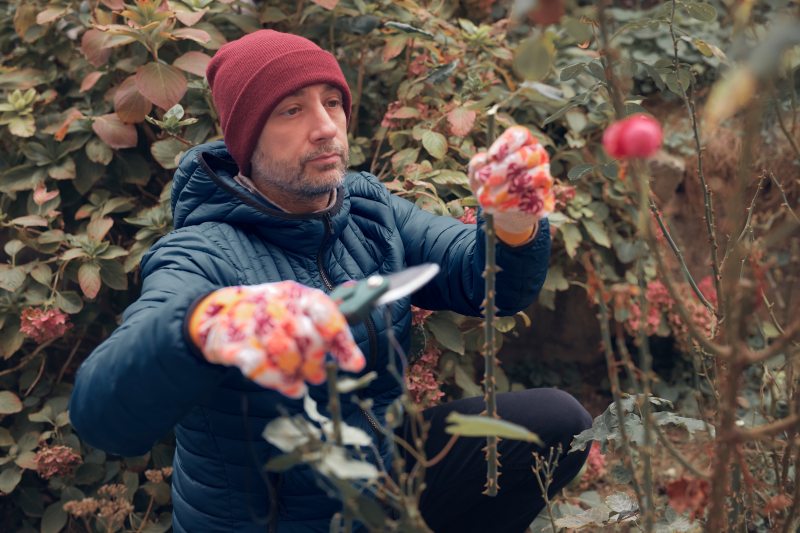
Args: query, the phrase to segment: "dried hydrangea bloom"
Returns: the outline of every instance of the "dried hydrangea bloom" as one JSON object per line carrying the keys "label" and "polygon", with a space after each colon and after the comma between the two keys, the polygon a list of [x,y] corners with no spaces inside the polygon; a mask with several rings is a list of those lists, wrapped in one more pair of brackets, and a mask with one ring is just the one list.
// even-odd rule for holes
{"label": "dried hydrangea bloom", "polygon": [[345,319],[334,302],[322,291],[309,288],[292,281],[258,285],[230,287],[216,291],[208,297],[191,321],[192,337],[198,340],[198,344],[206,359],[213,363],[239,367],[247,377],[264,387],[276,390],[289,397],[298,398],[306,394],[306,383],[319,384],[326,380],[326,354],[330,353],[343,370],[355,372],[362,370],[365,365],[365,358],[355,343]]}
{"label": "dried hydrangea bloom", "polygon": [[487,212],[494,213],[521,212],[539,219],[554,211],[555,199],[553,192],[553,179],[550,173],[548,152],[528,130],[520,125],[509,128],[493,143],[488,152],[480,152],[471,159],[468,170],[471,185],[479,203]]}
{"label": "dried hydrangea bloom", "polygon": [[61,445],[56,445],[42,447],[36,454],[34,458],[37,473],[44,479],[48,479],[55,476],[63,476],[71,474],[77,466],[82,463],[82,457],[70,447]]}
{"label": "dried hydrangea bloom", "polygon": [[61,337],[71,328],[67,315],[57,308],[46,309],[36,308],[26,308],[22,310],[20,330],[23,334],[29,337],[39,344]]}

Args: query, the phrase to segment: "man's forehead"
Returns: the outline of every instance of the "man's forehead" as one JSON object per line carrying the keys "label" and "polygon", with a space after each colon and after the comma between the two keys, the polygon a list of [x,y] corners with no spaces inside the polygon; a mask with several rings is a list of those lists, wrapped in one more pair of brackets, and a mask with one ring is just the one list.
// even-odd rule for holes
{"label": "man's forehead", "polygon": [[297,97],[302,97],[308,92],[318,87],[325,92],[334,91],[341,94],[341,90],[337,87],[327,83],[323,83],[304,87],[299,89],[288,95],[284,98]]}

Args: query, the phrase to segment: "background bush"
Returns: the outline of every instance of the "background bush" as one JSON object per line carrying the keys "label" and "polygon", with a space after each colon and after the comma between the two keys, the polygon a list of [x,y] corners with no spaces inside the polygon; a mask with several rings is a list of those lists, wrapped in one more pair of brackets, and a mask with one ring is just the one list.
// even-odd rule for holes
{"label": "background bush", "polygon": [[[527,125],[550,151],[560,210],[551,217],[554,246],[552,265],[538,306],[519,316],[499,320],[495,327],[513,344],[541,316],[555,316],[571,337],[602,326],[607,350],[613,339],[621,364],[611,357],[609,387],[622,366],[632,371],[623,386],[634,392],[636,383],[689,407],[692,416],[717,422],[723,411],[716,364],[728,364],[703,351],[685,319],[709,339],[720,335],[723,303],[716,300],[721,256],[710,259],[709,240],[758,242],[742,259],[742,283],[763,302],[745,307],[751,320],[742,326],[753,349],[763,348],[788,335],[773,355],[735,374],[733,416],[748,425],[781,422],[773,442],[736,447],[740,461],[731,483],[747,484],[757,475],[761,483],[749,494],[725,500],[741,522],[755,528],[790,527],[798,513],[793,462],[797,459],[796,333],[798,242],[796,226],[798,142],[796,96],[800,61],[797,6],[790,3],[621,2],[603,9],[580,2],[411,1],[323,0],[288,2],[102,0],[98,2],[62,0],[49,2],[2,1],[0,27],[0,229],[4,249],[0,265],[0,477],[3,531],[120,530],[160,532],[169,528],[170,439],[143,457],[121,459],[87,447],[72,431],[66,409],[74,373],[83,358],[117,326],[119,314],[138,296],[138,262],[149,246],[170,229],[169,194],[171,175],[183,150],[220,136],[203,71],[212,54],[224,43],[263,26],[298,33],[336,53],[353,91],[354,109],[350,129],[352,166],[374,172],[392,191],[431,211],[468,220],[475,215],[464,168],[472,153],[487,145],[487,113],[495,113],[498,129],[516,123]],[[446,313],[416,312],[415,344],[420,381],[410,383],[411,395],[421,402],[480,393],[474,363],[483,342],[480,322]],[[608,158],[598,143],[603,130],[616,115],[650,111],[665,124],[665,150],[646,167],[630,169]],[[641,232],[635,176],[652,176],[654,218],[668,221],[681,252],[660,268]],[[678,372],[667,381],[636,380],[635,356],[648,336],[675,339]],[[652,504],[640,510],[673,528],[683,527],[676,510],[703,518],[707,497],[685,502],[688,494],[708,495],[701,475],[674,478],[668,513]],[[613,426],[593,435],[617,463],[617,489],[636,477],[641,452],[615,443]],[[601,321],[570,321],[576,287],[592,314],[599,303]],[[593,518],[571,523],[572,527],[599,527],[623,518],[624,505]],[[600,506],[590,498],[554,509],[557,516],[572,517]],[[626,409],[632,427],[649,420],[648,400]],[[747,196],[725,197],[732,177],[741,176]],[[708,198],[724,199],[711,208],[718,224],[706,233]],[[500,389],[531,385],[529,376],[516,383],[501,372]],[[663,283],[665,273],[678,274],[671,294]],[[520,377],[533,361],[520,358],[515,366]],[[688,419],[672,418],[670,424],[694,430]],[[693,272],[701,290],[694,291],[683,273]],[[703,137],[693,127],[702,114]]]}

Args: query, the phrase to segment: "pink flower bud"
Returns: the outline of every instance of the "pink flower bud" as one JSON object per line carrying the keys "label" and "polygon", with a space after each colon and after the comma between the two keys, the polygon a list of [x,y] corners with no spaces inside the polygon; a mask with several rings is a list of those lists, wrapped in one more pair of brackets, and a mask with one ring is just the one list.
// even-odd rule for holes
{"label": "pink flower bud", "polygon": [[605,131],[603,137],[603,145],[606,151],[610,156],[618,159],[641,158],[650,157],[658,151],[662,143],[663,135],[660,124],[652,117],[642,114],[636,114],[611,124]]}

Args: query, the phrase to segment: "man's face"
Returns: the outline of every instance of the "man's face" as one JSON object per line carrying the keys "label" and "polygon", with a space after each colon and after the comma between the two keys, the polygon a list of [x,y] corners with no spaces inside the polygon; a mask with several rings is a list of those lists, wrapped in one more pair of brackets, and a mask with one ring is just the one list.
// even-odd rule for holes
{"label": "man's face", "polygon": [[327,195],[341,184],[348,161],[348,146],[345,115],[341,91],[325,83],[308,86],[285,98],[278,104],[269,117],[261,134],[252,158],[252,179],[257,187],[268,195],[272,192],[283,196],[306,198]]}

